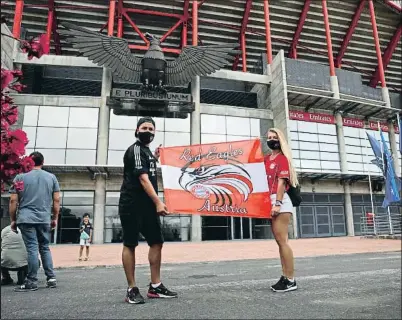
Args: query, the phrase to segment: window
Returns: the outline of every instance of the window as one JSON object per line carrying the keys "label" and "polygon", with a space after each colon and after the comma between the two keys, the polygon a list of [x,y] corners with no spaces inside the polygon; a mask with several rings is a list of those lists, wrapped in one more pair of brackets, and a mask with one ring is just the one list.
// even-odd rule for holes
{"label": "window", "polygon": [[297,129],[295,129],[299,132],[316,133],[318,133],[317,128],[317,123],[305,122],[301,121],[297,121]]}
{"label": "window", "polygon": [[109,131],[109,150],[126,150],[129,146],[135,142],[135,140],[134,131],[128,130],[114,130],[114,129]]}
{"label": "window", "polygon": [[215,240],[227,240],[231,239],[231,224],[230,217],[205,216],[202,216],[202,241]]}
{"label": "window", "polygon": [[212,115],[203,114],[201,117],[201,143],[205,144],[210,143],[216,143],[234,141],[249,140],[255,138],[260,138],[261,134],[261,119],[252,118],[236,117]]}
{"label": "window", "polygon": [[67,149],[66,152],[66,164],[77,164],[75,165],[84,164],[94,164],[96,161],[96,150],[79,150]]}
{"label": "window", "polygon": [[185,119],[165,118],[165,131],[168,132],[190,132],[190,117],[188,117]]}
{"label": "window", "polygon": [[44,154],[46,164],[81,164],[92,165],[96,163],[97,133],[99,108],[60,107],[48,106],[25,106],[24,111],[24,129],[27,134],[29,142],[27,148],[31,151],[39,151]]}
{"label": "window", "polygon": [[61,194],[61,207],[57,231],[57,243],[79,243],[80,237],[79,229],[82,222],[83,215],[86,213],[90,213],[90,221],[93,225],[96,218],[93,214],[94,212],[94,195],[93,191],[63,191]]}
{"label": "window", "polygon": [[204,144],[213,143],[226,142],[226,135],[212,134],[201,134],[201,143]]}
{"label": "window", "polygon": [[211,134],[226,134],[226,125],[225,116],[221,116],[213,115],[202,114],[201,117],[201,131],[202,133]]}
{"label": "window", "polygon": [[226,138],[227,138],[227,142],[233,141],[250,140],[251,138],[250,136],[246,136],[234,135],[227,135]]}
{"label": "window", "polygon": [[124,155],[125,151],[121,151],[109,150],[108,153],[108,163],[109,165],[122,166],[124,165],[123,160]]}
{"label": "window", "polygon": [[99,109],[97,108],[83,108],[73,107],[75,108],[70,108],[69,123],[69,127],[84,128],[97,128],[98,126],[98,117]]}
{"label": "window", "polygon": [[43,154],[45,163],[48,164],[64,164],[65,162],[65,156],[66,150],[64,149],[44,149],[39,151]]}
{"label": "window", "polygon": [[67,140],[67,128],[58,128],[42,127],[38,127],[37,132],[36,143],[35,148],[56,148],[65,149]]}
{"label": "window", "polygon": [[134,116],[128,117],[130,116],[125,116],[115,115],[111,109],[110,114],[110,129],[114,129],[129,130],[135,131],[138,118]]}
{"label": "window", "polygon": [[96,150],[97,140],[97,129],[75,128],[69,128],[68,130],[67,147],[69,149],[89,149]]}
{"label": "window", "polygon": [[69,108],[65,107],[57,107],[45,106],[41,106],[39,109],[39,115],[38,126],[57,127],[55,128],[67,127],[68,125],[69,113]]}
{"label": "window", "polygon": [[26,105],[24,106],[23,125],[26,126],[35,126],[35,128],[38,124],[38,118],[39,106],[34,106]]}
{"label": "window", "polygon": [[226,133],[229,135],[250,136],[251,131],[250,128],[250,119],[248,118],[234,117],[226,116]]}
{"label": "window", "polygon": [[36,135],[37,127],[28,127],[24,126],[23,129],[26,133],[29,140],[28,145],[27,143],[26,148],[33,148],[35,147]]}

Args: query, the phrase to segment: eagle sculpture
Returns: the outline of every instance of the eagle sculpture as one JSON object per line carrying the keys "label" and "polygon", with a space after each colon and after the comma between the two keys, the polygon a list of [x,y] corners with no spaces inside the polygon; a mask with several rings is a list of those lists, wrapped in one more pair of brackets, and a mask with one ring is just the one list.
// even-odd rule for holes
{"label": "eagle sculpture", "polygon": [[183,48],[181,54],[174,60],[166,60],[160,45],[160,40],[156,37],[148,33],[144,34],[150,43],[149,49],[142,58],[136,56],[131,52],[126,39],[105,35],[101,33],[92,31],[69,23],[64,22],[60,31],[60,35],[65,36],[66,40],[84,56],[98,65],[110,68],[115,76],[125,81],[133,83],[142,83],[144,89],[153,90],[163,89],[166,86],[177,86],[188,84],[194,76],[204,76],[212,73],[220,69],[234,59],[232,55],[239,53],[235,48],[239,46],[238,43],[206,46],[188,46]]}
{"label": "eagle sculpture", "polygon": [[186,167],[182,168],[182,173],[179,179],[179,183],[182,188],[187,191],[194,194],[193,190],[202,188],[207,193],[207,197],[215,204],[219,206],[240,204],[247,201],[253,190],[253,186],[250,175],[242,166],[234,164],[227,164],[225,165],[211,165],[201,166],[197,168]]}

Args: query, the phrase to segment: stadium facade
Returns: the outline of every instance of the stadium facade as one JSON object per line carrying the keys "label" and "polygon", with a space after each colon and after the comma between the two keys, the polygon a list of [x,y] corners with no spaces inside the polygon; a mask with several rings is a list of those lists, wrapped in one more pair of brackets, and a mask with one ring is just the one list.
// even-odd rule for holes
{"label": "stadium facade", "polygon": [[[383,181],[379,169],[371,162],[374,157],[366,137],[366,130],[379,137],[378,124],[384,131],[394,158],[395,171],[401,176],[401,159],[397,144],[399,138],[396,118],[401,112],[401,6],[396,2],[382,0],[374,1],[293,1],[209,0],[205,1],[161,0],[140,1],[126,0],[72,1],[50,0],[16,0],[1,2],[2,14],[9,14],[7,25],[2,24],[2,67],[22,69],[27,90],[14,98],[20,107],[19,125],[28,133],[27,153],[37,150],[45,154],[46,170],[55,173],[61,183],[63,208],[57,233],[53,237],[55,243],[77,243],[79,222],[85,212],[90,212],[94,225],[94,239],[96,243],[121,242],[121,230],[116,208],[121,182],[123,153],[134,140],[134,130],[140,110],[117,114],[106,104],[112,85],[112,77],[109,71],[93,64],[60,38],[57,31],[60,22],[67,21],[89,29],[128,39],[133,53],[140,55],[148,48],[142,33],[149,32],[163,38],[162,46],[168,59],[177,56],[183,46],[238,42],[242,52],[230,66],[207,77],[195,78],[187,89],[192,95],[196,111],[184,115],[155,118],[157,134],[151,147],[232,141],[265,136],[268,128],[274,126],[284,130],[293,151],[293,160],[301,181],[304,202],[294,213],[293,225],[289,230],[291,237],[311,237],[356,236],[360,234],[360,218],[373,211],[379,215],[388,213],[381,208],[384,191]],[[268,221],[258,219],[190,216],[163,217],[166,241],[186,241],[272,238]],[[3,35],[7,33],[17,38],[29,38],[46,32],[50,38],[51,53],[39,59],[28,60],[17,48],[17,42]],[[7,194],[1,198],[3,222],[7,221]],[[400,206],[395,205],[389,211],[400,214]]]}

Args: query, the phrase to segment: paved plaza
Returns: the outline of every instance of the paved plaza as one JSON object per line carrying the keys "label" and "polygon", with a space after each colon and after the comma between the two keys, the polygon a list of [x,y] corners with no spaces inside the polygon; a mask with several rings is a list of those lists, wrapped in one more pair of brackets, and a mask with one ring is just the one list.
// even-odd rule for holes
{"label": "paved plaza", "polygon": [[[1,306],[2,319],[198,319],[341,319],[401,319],[401,241],[352,238],[329,238],[327,239],[293,240],[292,245],[295,251],[298,291],[282,294],[270,292],[269,286],[280,276],[280,266],[277,256],[275,243],[271,241],[208,242],[198,243],[174,243],[166,244],[164,255],[163,277],[165,285],[179,292],[179,299],[169,300],[147,300],[145,305],[129,305],[124,303],[125,283],[123,271],[119,264],[121,245],[93,245],[91,261],[85,262],[76,261],[78,246],[57,246],[52,248],[57,266],[58,289],[44,289],[44,277],[41,269],[41,287],[37,292],[15,293],[12,287],[2,287]],[[140,245],[139,250],[138,284],[144,296],[149,280],[149,270],[146,264],[146,245]]]}

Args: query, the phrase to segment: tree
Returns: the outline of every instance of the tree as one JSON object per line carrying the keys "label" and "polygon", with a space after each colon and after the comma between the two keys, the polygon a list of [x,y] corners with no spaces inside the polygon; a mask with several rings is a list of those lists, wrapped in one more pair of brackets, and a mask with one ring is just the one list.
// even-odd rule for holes
{"label": "tree", "polygon": [[[10,91],[19,92],[23,90],[24,86],[19,82],[22,78],[22,72],[19,70],[9,70],[1,68],[1,139],[0,170],[1,192],[5,191],[6,186],[10,186],[15,175],[29,171],[33,168],[34,163],[30,157],[25,156],[25,148],[28,143],[28,139],[26,133],[20,129],[14,130],[10,128],[18,121],[18,107],[14,104],[13,99],[9,96]],[[39,59],[43,54],[48,54],[50,50],[49,46],[49,42],[46,34],[42,34],[28,41],[15,38],[13,36],[1,33],[2,36],[9,37],[19,42],[21,50],[26,53],[29,60],[35,57]],[[1,17],[1,23],[7,23],[6,18],[3,14]],[[15,184],[15,189],[20,190],[24,186]]]}
{"label": "tree", "polygon": [[[10,186],[15,175],[29,171],[33,168],[34,164],[31,158],[25,155],[25,148],[28,143],[28,139],[26,133],[20,129],[14,130],[10,128],[18,121],[18,107],[14,104],[13,99],[9,96],[10,91],[19,92],[23,90],[24,86],[19,82],[22,78],[22,72],[19,70],[9,70],[1,68],[1,143],[0,166],[1,192],[5,191],[6,186]],[[27,54],[28,59],[39,58],[50,51],[48,38],[46,34],[42,34],[28,41],[18,39],[6,34],[1,35],[9,37],[20,42],[20,49]],[[1,15],[1,23],[6,23],[6,17]],[[17,190],[22,189],[23,186],[15,184]]]}
{"label": "tree", "polygon": [[[11,126],[17,122],[18,118],[18,107],[14,104],[13,99],[9,96],[10,91],[20,92],[25,87],[19,83],[22,76],[22,72],[18,70],[16,71],[8,70],[1,68],[1,145],[0,166],[1,192],[4,192],[6,187],[10,185],[15,175],[21,173],[28,172],[33,168],[34,164],[31,158],[25,155],[25,148],[28,142],[27,134],[22,129],[11,129]],[[15,187],[19,190],[22,186],[16,185]]]}

